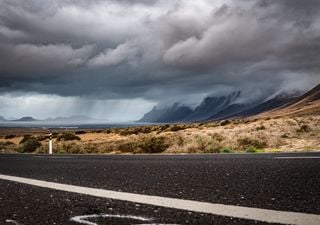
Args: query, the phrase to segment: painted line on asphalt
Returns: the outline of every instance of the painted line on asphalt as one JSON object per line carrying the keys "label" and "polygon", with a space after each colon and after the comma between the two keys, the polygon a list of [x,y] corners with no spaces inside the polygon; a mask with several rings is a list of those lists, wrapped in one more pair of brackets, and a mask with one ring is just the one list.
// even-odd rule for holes
{"label": "painted line on asphalt", "polygon": [[6,219],[5,221],[6,223],[10,223],[16,225],[21,225],[19,223],[14,220],[10,219]]}
{"label": "painted line on asphalt", "polygon": [[39,187],[87,195],[92,196],[138,203],[156,206],[176,209],[216,215],[230,217],[274,223],[297,225],[320,225],[320,215],[294,212],[281,211],[265,209],[228,205],[194,201],[155,196],[113,191],[108,190],[84,187],[44,181],[0,174],[0,179],[10,181],[31,185]]}
{"label": "painted line on asphalt", "polygon": [[298,156],[294,157],[296,156],[293,156],[289,157],[273,157],[276,159],[320,159],[320,156]]}
{"label": "painted line on asphalt", "polygon": [[137,225],[179,225],[177,224],[172,224],[154,223],[153,220],[155,219],[151,218],[147,218],[139,216],[125,215],[121,215],[103,214],[94,214],[90,215],[85,215],[72,217],[70,220],[71,221],[82,224],[89,225],[98,225],[98,224],[94,222],[90,222],[89,220],[93,218],[104,218],[123,219],[121,220],[126,219],[135,220],[143,222],[144,223],[134,224]]}

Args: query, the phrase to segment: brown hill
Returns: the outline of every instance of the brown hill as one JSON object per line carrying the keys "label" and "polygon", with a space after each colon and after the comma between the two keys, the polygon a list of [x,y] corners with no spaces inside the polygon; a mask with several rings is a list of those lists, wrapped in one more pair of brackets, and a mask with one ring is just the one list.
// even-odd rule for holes
{"label": "brown hill", "polygon": [[285,116],[289,116],[296,115],[294,116],[311,115],[320,115],[320,84],[319,84],[311,90],[307,92],[303,95],[297,98],[291,102],[285,105],[268,112],[263,113],[258,116],[267,117]]}

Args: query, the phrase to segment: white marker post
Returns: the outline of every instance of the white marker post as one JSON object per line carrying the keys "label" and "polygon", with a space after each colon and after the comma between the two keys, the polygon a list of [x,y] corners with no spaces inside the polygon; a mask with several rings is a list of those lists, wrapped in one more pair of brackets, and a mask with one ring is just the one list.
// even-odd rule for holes
{"label": "white marker post", "polygon": [[52,146],[52,133],[50,133],[49,136],[49,154],[51,155],[53,153]]}

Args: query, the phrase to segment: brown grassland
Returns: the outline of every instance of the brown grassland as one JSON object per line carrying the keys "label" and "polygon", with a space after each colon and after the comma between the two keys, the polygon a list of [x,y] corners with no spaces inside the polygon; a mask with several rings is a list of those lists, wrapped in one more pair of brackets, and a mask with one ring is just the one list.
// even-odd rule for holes
{"label": "brown grassland", "polygon": [[169,154],[178,153],[221,153],[244,152],[279,152],[320,150],[320,115],[304,115],[300,116],[268,117],[228,120],[213,122],[181,124],[168,124],[137,127],[104,129],[100,130],[66,130],[22,129],[4,128],[0,129],[0,152],[7,153],[46,153],[48,149],[48,133],[53,133],[54,152],[61,154],[113,154],[128,153],[132,154],[147,153],[165,153]]}

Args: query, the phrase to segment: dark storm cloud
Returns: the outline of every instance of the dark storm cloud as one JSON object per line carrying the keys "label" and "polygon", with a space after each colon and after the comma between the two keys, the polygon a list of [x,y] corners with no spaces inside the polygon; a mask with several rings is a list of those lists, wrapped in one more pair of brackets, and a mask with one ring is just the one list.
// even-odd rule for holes
{"label": "dark storm cloud", "polygon": [[320,3],[316,0],[301,1],[297,0],[215,1],[184,1],[180,0],[166,1],[93,0],[89,1],[67,0],[46,1],[24,0],[2,0],[0,6],[0,91],[5,92],[19,91],[26,92],[35,92],[65,96],[81,96],[90,98],[117,99],[143,98],[159,102],[166,100],[178,100],[185,101],[225,89],[258,89],[261,96],[279,89],[302,88],[309,88],[319,80],[320,58]]}

